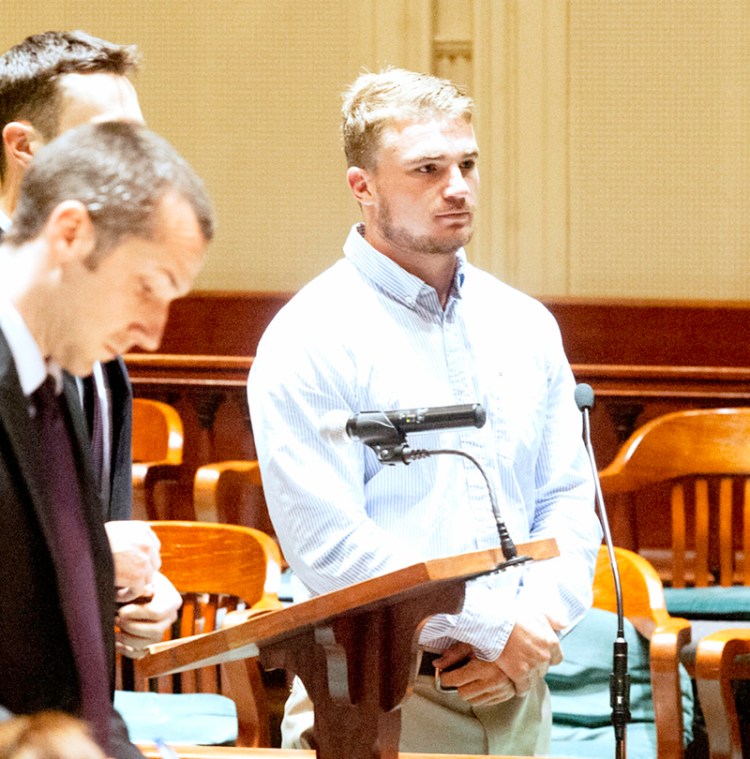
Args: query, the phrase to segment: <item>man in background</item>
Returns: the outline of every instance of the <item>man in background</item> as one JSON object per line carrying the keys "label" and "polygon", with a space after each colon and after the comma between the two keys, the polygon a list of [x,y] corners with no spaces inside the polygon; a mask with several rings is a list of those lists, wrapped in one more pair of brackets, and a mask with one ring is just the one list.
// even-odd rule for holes
{"label": "man in background", "polygon": [[43,712],[32,715],[18,716],[0,723],[0,759],[106,759],[100,747],[92,740],[85,724],[73,717],[59,712]]}
{"label": "man in background", "polygon": [[74,128],[40,149],[23,177],[12,227],[0,246],[0,498],[4,524],[0,536],[0,706],[17,715],[57,709],[85,719],[106,756],[124,759],[140,756],[113,707],[115,593],[113,561],[101,515],[101,502],[77,391],[62,379],[62,371],[78,377],[89,376],[95,361],[106,362],[133,348],[158,349],[171,301],[188,293],[213,234],[212,213],[201,181],[170,145],[137,123],[108,122]]}
{"label": "man in background", "polygon": [[[515,542],[555,537],[561,557],[470,581],[461,613],[432,616],[421,630],[422,663],[413,694],[402,707],[401,750],[411,752],[522,755],[543,754],[548,750],[551,724],[549,694],[543,677],[562,657],[557,634],[579,620],[590,604],[593,571],[601,535],[594,511],[592,477],[581,438],[581,418],[574,401],[574,381],[554,319],[542,305],[469,264],[464,248],[472,236],[479,181],[477,144],[471,123],[472,101],[450,81],[397,69],[360,76],[344,96],[343,129],[348,185],[362,212],[364,222],[352,228],[344,246],[344,257],[304,288],[278,313],[262,338],[249,377],[248,396],[266,500],[286,558],[303,586],[297,597],[331,591],[424,560],[498,546],[498,531],[482,474],[469,460],[456,456],[436,456],[404,465],[383,466],[372,449],[356,444],[337,449],[321,435],[321,425],[332,411],[347,417],[362,411],[482,403],[488,417],[483,428],[421,434],[419,448],[463,450],[481,465],[496,492],[501,514]],[[312,705],[296,679],[282,727],[285,747],[313,746]],[[435,688],[434,670],[441,670],[441,685],[454,693]]]}
{"label": "man in background", "polygon": [[[0,57],[0,126],[3,148],[0,154],[0,239],[10,228],[23,177],[38,149],[64,131],[84,123],[121,120],[142,123],[143,118],[136,91],[128,76],[137,71],[138,55],[135,47],[115,44],[80,31],[66,32],[51,31],[30,36]],[[102,500],[102,512],[115,561],[119,599],[123,604],[118,620],[120,651],[129,656],[139,656],[146,645],[162,639],[165,629],[173,622],[181,598],[168,580],[157,571],[160,565],[158,538],[144,522],[129,522],[132,508],[132,391],[124,361],[118,355],[105,363],[95,362],[91,376],[77,382],[83,399],[81,413],[86,415],[90,431],[97,416],[101,433],[92,441],[97,477]],[[148,603],[127,603],[143,596],[152,598]]]}

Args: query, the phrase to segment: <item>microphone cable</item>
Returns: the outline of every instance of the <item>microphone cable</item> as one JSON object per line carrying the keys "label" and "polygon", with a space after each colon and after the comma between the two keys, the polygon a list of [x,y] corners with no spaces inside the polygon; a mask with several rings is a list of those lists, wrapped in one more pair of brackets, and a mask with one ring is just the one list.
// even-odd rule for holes
{"label": "microphone cable", "polygon": [[413,461],[439,455],[454,455],[462,457],[470,461],[478,470],[482,476],[487,489],[500,541],[501,550],[505,559],[502,569],[513,565],[526,563],[531,558],[524,556],[518,557],[517,549],[501,516],[497,498],[492,484],[480,463],[472,455],[457,449],[438,449],[434,450],[422,449],[412,450],[405,446],[401,452],[403,463],[407,464]]}

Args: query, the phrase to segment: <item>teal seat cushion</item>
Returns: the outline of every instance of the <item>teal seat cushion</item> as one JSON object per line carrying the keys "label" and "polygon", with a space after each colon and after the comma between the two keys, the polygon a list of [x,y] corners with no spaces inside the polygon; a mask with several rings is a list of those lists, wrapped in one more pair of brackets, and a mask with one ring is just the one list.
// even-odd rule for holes
{"label": "teal seat cushion", "polygon": [[216,694],[167,694],[144,692],[115,691],[115,707],[125,721],[132,741],[152,742],[160,739],[168,743],[183,743],[201,745],[231,745],[235,743],[238,735],[236,704],[229,698]]}
{"label": "teal seat cushion", "polygon": [[[550,689],[553,718],[551,755],[558,757],[597,757],[614,756],[615,744],[611,718],[609,677],[612,670],[613,644],[617,630],[616,614],[592,608],[580,623],[562,641],[564,660],[560,665],[550,668],[546,679]],[[626,619],[625,636],[628,646],[628,663],[631,680],[630,699],[631,720],[627,729],[628,759],[653,759],[656,755],[656,734],[650,681],[649,644]],[[686,671],[680,668],[686,746],[692,739],[693,699],[691,683]]]}
{"label": "teal seat cushion", "polygon": [[664,591],[667,608],[671,615],[683,617],[690,619],[715,619],[741,621],[750,621],[750,587],[742,586],[722,587],[712,586],[704,588],[665,588]]}

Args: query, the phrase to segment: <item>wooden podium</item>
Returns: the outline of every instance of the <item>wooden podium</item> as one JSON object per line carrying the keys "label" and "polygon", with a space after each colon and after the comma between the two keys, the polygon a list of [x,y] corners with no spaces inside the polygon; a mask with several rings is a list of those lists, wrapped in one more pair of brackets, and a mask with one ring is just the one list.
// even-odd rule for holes
{"label": "wooden podium", "polygon": [[[466,580],[495,571],[522,571],[517,567],[504,568],[504,559],[499,548],[423,562],[250,620],[205,635],[152,645],[139,664],[143,675],[154,677],[258,655],[265,669],[285,668],[300,676],[315,706],[315,733],[318,759],[397,759],[401,724],[400,704],[410,693],[417,673],[419,629],[427,618],[438,613],[458,613],[463,605]],[[559,555],[554,539],[518,545],[518,555],[540,560]]]}

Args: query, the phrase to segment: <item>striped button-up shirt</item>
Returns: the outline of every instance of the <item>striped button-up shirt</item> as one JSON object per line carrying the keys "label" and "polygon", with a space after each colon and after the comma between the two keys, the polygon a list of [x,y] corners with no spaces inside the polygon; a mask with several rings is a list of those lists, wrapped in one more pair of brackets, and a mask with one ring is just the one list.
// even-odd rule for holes
{"label": "striped button-up shirt", "polygon": [[515,542],[547,537],[557,538],[562,557],[516,570],[481,577],[469,583],[462,612],[432,616],[421,632],[421,644],[439,651],[455,640],[472,644],[479,658],[494,660],[511,632],[519,604],[531,604],[570,625],[590,606],[593,567],[601,535],[594,511],[591,473],[581,440],[581,418],[574,401],[574,381],[554,318],[542,305],[469,264],[458,250],[455,281],[444,309],[434,289],[371,247],[354,226],[345,244],[345,257],[302,289],[277,315],[262,338],[249,376],[248,397],[266,499],[284,554],[306,593],[320,594],[424,560],[499,545],[498,533],[483,475],[468,459],[438,455],[406,465],[383,466],[369,447],[358,444],[334,446],[320,434],[321,419],[334,409],[351,415],[361,411],[481,403],[488,414],[484,427],[412,435],[412,448],[447,448],[464,450],[480,463],[495,489],[502,516]]}

